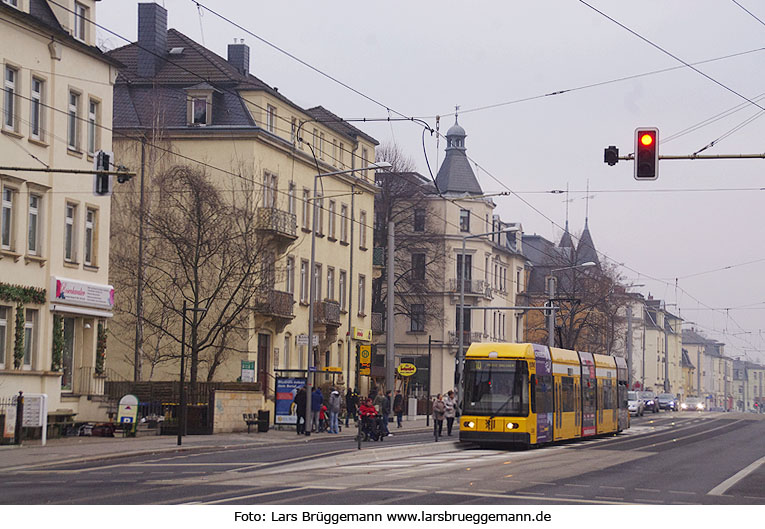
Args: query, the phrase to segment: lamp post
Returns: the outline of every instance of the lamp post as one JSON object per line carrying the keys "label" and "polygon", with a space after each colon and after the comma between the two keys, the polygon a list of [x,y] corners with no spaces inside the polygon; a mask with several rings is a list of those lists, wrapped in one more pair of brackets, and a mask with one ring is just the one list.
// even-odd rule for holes
{"label": "lamp post", "polygon": [[550,270],[550,276],[548,276],[548,288],[549,304],[548,337],[548,347],[553,348],[555,345],[555,335],[554,337],[555,328],[556,312],[557,308],[554,304],[556,292],[556,279],[553,274],[556,272],[570,270],[587,267],[597,266],[597,263],[590,261],[584,263]]}
{"label": "lamp post", "polygon": [[[317,215],[318,211],[316,203],[318,182],[321,177],[353,173],[359,171],[381,169],[386,169],[392,167],[390,163],[384,162],[378,162],[370,165],[364,168],[357,168],[326,173],[321,173],[314,176],[314,184],[313,193],[311,242],[311,254],[309,268],[309,307],[308,340],[307,370],[306,385],[306,428],[305,435],[310,437],[311,427],[308,422],[311,417],[311,387],[310,376],[312,361],[313,350],[314,322],[314,308],[316,285],[315,258],[315,249],[317,222]],[[351,291],[347,294],[352,295]]]}
{"label": "lamp post", "polygon": [[461,261],[458,269],[460,276],[458,280],[460,284],[460,291],[458,331],[458,346],[456,387],[457,402],[459,402],[459,387],[462,377],[464,362],[464,298],[465,288],[464,290],[466,271],[466,240],[469,239],[482,237],[497,234],[516,232],[520,229],[517,225],[509,228],[478,234],[462,236]]}
{"label": "lamp post", "polygon": [[180,388],[179,405],[178,422],[177,445],[182,446],[182,437],[185,433],[186,427],[186,411],[185,378],[185,347],[186,325],[186,315],[187,311],[194,312],[194,332],[196,332],[196,313],[199,312],[205,313],[208,309],[204,308],[187,308],[186,300],[184,298],[182,313],[183,311],[182,322],[182,334],[180,372]]}
{"label": "lamp post", "polygon": [[430,404],[431,394],[432,367],[432,356],[431,349],[432,343],[439,343],[443,344],[443,341],[439,340],[433,340],[430,334],[428,337],[428,371],[427,390],[426,397],[427,395],[426,412],[426,426],[430,426],[429,425],[430,410],[428,408]]}

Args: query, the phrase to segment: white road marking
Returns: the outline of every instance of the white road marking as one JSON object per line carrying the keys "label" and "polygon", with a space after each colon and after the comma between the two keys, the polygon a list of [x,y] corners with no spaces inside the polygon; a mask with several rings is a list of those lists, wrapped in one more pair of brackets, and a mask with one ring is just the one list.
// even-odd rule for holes
{"label": "white road marking", "polygon": [[[521,494],[496,494],[472,492],[444,491],[434,491],[434,494],[448,495],[469,496],[493,498],[510,499],[541,501],[559,501],[559,499],[548,497],[529,496]],[[604,503],[621,505],[630,504],[630,502],[622,501],[600,501],[572,498],[565,498],[572,502],[579,503],[601,505]]]}
{"label": "white road marking", "polygon": [[672,494],[694,495],[696,495],[696,492],[682,491],[669,490],[668,492]]}
{"label": "white road marking", "polygon": [[765,462],[765,455],[763,457],[754,462],[731,477],[722,482],[707,493],[708,495],[721,496],[729,489],[743,479],[756,470],[761,465]]}
{"label": "white road marking", "polygon": [[635,491],[642,492],[658,493],[661,492],[657,489],[639,488],[634,488]]}

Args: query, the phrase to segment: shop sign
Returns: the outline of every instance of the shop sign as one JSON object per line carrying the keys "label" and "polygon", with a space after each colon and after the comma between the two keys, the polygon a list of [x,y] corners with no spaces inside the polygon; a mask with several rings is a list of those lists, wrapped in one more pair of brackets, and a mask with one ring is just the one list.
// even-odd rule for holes
{"label": "shop sign", "polygon": [[122,397],[123,398],[119,401],[118,410],[117,422],[121,424],[135,424],[137,420],[138,410],[138,398],[133,395],[129,394]]}
{"label": "shop sign", "polygon": [[359,373],[360,375],[369,376],[371,372],[371,368],[369,367],[361,367],[359,371]]}
{"label": "shop sign", "polygon": [[322,371],[327,372],[336,372],[340,373],[342,372],[342,368],[341,367],[333,366],[329,366],[322,368]]}
{"label": "shop sign", "polygon": [[97,284],[57,277],[53,276],[51,279],[51,286],[50,290],[51,302],[68,304],[94,308],[100,308],[110,310],[114,308],[114,289],[111,285]]}
{"label": "shop sign", "polygon": [[415,374],[417,370],[415,365],[410,363],[403,363],[398,365],[397,370],[398,374],[404,377],[411,376]]}
{"label": "shop sign", "polygon": [[361,341],[372,341],[372,330],[358,327],[353,327],[353,339]]}
{"label": "shop sign", "polygon": [[242,360],[241,363],[241,382],[246,382],[251,383],[255,381],[255,361],[246,361]]}

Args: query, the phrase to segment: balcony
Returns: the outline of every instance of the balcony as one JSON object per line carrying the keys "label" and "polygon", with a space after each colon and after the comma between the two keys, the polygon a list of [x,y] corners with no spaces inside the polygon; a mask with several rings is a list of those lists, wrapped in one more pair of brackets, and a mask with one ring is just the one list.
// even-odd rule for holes
{"label": "balcony", "polygon": [[[464,281],[464,293],[467,295],[479,295],[491,299],[492,297],[492,289],[489,283],[484,280],[474,280],[468,279]],[[459,294],[460,292],[460,286],[461,280],[457,278],[449,279],[449,292]]]}
{"label": "balcony", "polygon": [[297,239],[297,226],[296,215],[271,207],[261,207],[256,209],[256,229],[261,232],[270,235],[278,242],[282,244],[289,244]]}
{"label": "balcony", "polygon": [[291,293],[274,290],[269,290],[258,294],[254,306],[254,310],[257,314],[271,317],[277,319],[290,321],[294,318],[293,309],[294,299]]}
{"label": "balcony", "polygon": [[376,312],[371,312],[371,325],[372,333],[378,335],[383,334],[384,332],[383,317],[382,313]]}
{"label": "balcony", "polygon": [[[466,348],[469,345],[474,342],[482,342],[482,332],[463,331],[463,344]],[[449,331],[448,338],[450,344],[455,345],[459,345],[459,331]]]}
{"label": "balcony", "polygon": [[340,327],[340,306],[339,302],[326,300],[324,301],[314,303],[314,323],[316,324],[334,327]]}

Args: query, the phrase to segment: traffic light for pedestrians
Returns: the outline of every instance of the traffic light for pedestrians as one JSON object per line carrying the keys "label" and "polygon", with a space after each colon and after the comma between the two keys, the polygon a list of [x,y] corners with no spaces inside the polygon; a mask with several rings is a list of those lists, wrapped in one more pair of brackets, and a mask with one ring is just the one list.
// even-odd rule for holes
{"label": "traffic light for pedestrians", "polygon": [[[94,194],[98,196],[109,196],[112,194],[113,182],[112,175],[95,173],[94,178]],[[112,153],[103,151],[98,151],[94,157],[94,171],[110,171],[111,167]]]}
{"label": "traffic light for pedestrians", "polygon": [[638,128],[635,132],[635,138],[634,165],[635,169],[634,176],[636,180],[656,180],[658,177],[658,152],[659,132],[657,128]]}

